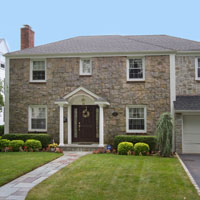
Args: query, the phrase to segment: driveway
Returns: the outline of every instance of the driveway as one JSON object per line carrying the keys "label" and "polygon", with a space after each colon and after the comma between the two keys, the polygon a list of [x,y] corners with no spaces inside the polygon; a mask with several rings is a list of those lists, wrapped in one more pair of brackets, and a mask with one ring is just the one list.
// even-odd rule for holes
{"label": "driveway", "polygon": [[186,166],[193,178],[196,182],[200,189],[200,154],[179,154],[179,156]]}

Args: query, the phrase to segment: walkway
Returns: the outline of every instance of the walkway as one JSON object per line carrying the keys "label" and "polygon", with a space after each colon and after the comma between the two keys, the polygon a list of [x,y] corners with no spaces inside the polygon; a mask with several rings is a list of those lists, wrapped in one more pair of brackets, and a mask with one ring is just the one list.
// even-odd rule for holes
{"label": "walkway", "polygon": [[44,180],[64,167],[71,163],[75,160],[87,154],[89,154],[89,152],[64,152],[63,156],[44,165],[20,177],[8,183],[1,187],[0,188],[0,200],[24,200],[28,192],[35,186]]}

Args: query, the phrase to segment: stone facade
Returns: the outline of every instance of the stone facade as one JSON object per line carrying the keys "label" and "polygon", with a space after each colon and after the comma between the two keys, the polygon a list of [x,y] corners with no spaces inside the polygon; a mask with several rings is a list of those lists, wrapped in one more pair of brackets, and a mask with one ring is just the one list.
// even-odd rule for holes
{"label": "stone facade", "polygon": [[[161,113],[168,111],[170,111],[170,77],[169,56],[145,56],[145,81],[141,82],[127,82],[126,73],[126,57],[98,57],[92,58],[92,76],[86,77],[79,75],[79,66],[80,58],[47,58],[47,83],[29,83],[30,71],[30,59],[10,59],[10,133],[28,133],[28,105],[47,105],[48,111],[48,133],[52,135],[55,140],[58,141],[59,133],[59,109],[58,105],[55,105],[55,101],[57,100],[81,86],[106,99],[111,104],[104,109],[104,127],[105,143],[109,143],[113,141],[114,135],[122,134],[126,134],[126,105],[147,105],[147,134],[154,134],[156,123]],[[67,136],[67,126],[65,123],[65,143]],[[113,111],[118,112],[118,116],[112,116]],[[67,110],[65,107],[64,111],[64,115],[67,116]]]}
{"label": "stone facade", "polygon": [[[195,56],[176,56],[176,95],[200,95],[200,81],[195,80]],[[175,136],[176,150],[178,153],[182,153],[182,128],[183,118],[182,113],[176,113],[175,116]]]}

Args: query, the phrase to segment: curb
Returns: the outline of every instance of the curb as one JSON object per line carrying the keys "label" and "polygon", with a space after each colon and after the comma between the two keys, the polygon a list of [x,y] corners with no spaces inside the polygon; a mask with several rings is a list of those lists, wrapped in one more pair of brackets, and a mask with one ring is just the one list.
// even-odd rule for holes
{"label": "curb", "polygon": [[192,176],[188,169],[181,159],[177,153],[176,152],[176,156],[184,169],[189,178],[191,182],[194,186],[197,191],[197,192],[200,197],[200,189],[196,182]]}

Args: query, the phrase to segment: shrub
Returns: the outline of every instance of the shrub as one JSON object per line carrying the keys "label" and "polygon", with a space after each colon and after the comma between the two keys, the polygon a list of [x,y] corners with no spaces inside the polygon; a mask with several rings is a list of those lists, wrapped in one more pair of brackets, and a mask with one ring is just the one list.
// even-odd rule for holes
{"label": "shrub", "polygon": [[29,139],[33,139],[38,140],[41,142],[43,148],[49,147],[47,146],[49,145],[51,141],[51,137],[47,134],[7,134],[2,136],[3,139],[16,140],[23,140],[24,142]]}
{"label": "shrub", "polygon": [[119,154],[122,155],[128,155],[126,154],[130,151],[133,151],[133,144],[129,142],[121,142],[118,146],[118,148],[117,149]]}
{"label": "shrub", "polygon": [[10,140],[9,147],[11,147],[13,151],[19,151],[20,146],[22,148],[24,145],[24,141],[22,140],[12,140],[11,142]]}
{"label": "shrub", "polygon": [[173,125],[173,121],[172,117],[170,113],[166,112],[161,115],[159,120],[157,124],[156,132],[157,136],[157,144],[160,151],[160,155],[164,157],[169,157],[171,155],[172,151],[172,139]]}
{"label": "shrub", "polygon": [[156,136],[144,136],[128,135],[118,135],[120,136],[115,136],[114,141],[114,148],[117,148],[118,144],[122,142],[129,142],[133,143],[133,145],[139,142],[145,143],[149,145],[150,149],[150,151],[154,151],[156,150],[156,146],[157,140]]}
{"label": "shrub", "polygon": [[54,148],[58,147],[58,144],[57,143],[53,143],[49,145],[50,148]]}
{"label": "shrub", "polygon": [[141,155],[139,154],[146,155],[148,154],[150,149],[148,144],[144,143],[136,143],[134,146],[134,153],[135,151],[136,155]]}
{"label": "shrub", "polygon": [[0,147],[1,151],[4,151],[4,148],[8,147],[10,142],[9,140],[5,139],[0,139]]}
{"label": "shrub", "polygon": [[32,149],[34,151],[40,151],[38,150],[42,148],[41,142],[39,140],[29,139],[25,142],[24,146],[25,144],[25,148],[26,146],[29,150]]}
{"label": "shrub", "polygon": [[4,135],[4,125],[0,125],[0,136]]}

